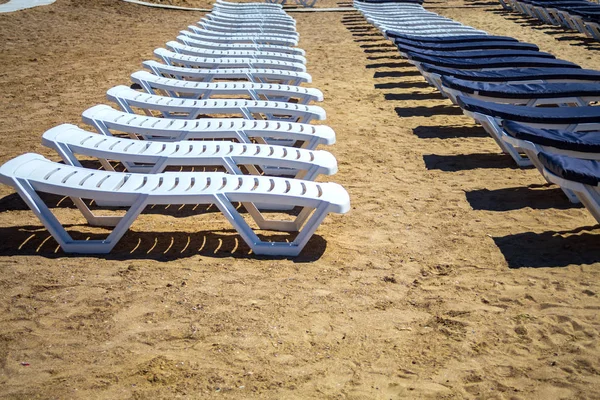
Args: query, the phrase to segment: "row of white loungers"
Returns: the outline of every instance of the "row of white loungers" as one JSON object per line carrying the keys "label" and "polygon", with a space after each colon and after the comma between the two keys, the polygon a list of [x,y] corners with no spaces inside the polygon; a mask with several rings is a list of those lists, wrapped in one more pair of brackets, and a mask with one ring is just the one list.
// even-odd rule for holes
{"label": "row of white loungers", "polygon": [[451,36],[478,33],[485,33],[450,19],[424,9],[421,4],[413,3],[385,3],[377,4],[355,1],[354,5],[363,15],[367,21],[379,29],[387,39],[387,31],[393,31],[399,34],[417,34],[420,36]]}
{"label": "row of white loungers", "polygon": [[[109,253],[145,207],[152,204],[215,204],[256,255],[297,256],[328,213],[346,213],[349,209],[349,196],[341,185],[314,181],[321,175],[333,175],[337,170],[337,162],[331,153],[315,148],[321,144],[335,143],[335,133],[327,126],[309,124],[314,119],[325,120],[325,110],[311,103],[323,101],[320,90],[299,86],[312,80],[306,71],[304,52],[296,47],[299,37],[295,30],[295,21],[274,4],[250,3],[239,4],[218,1],[211,13],[178,37],[178,42],[167,42],[168,49],[156,49],[155,54],[164,62],[148,61],[142,65],[150,71],[133,72],[131,86],[118,86],[108,90],[107,97],[119,106],[120,110],[107,105],[97,105],[83,112],[83,120],[98,132],[91,132],[70,124],[60,125],[42,134],[42,143],[58,152],[64,163],[54,162],[36,154],[25,154],[7,162],[0,169],[0,181],[15,188],[63,249],[67,253]],[[39,192],[69,196],[90,225],[115,227],[104,240],[74,240],[39,197]],[[261,240],[248,222],[252,222],[258,229],[296,232],[288,241],[274,242]],[[99,207],[124,207],[126,211],[123,217],[96,216],[84,199],[91,200]],[[79,161],[80,156],[98,158],[102,169],[85,169]],[[277,210],[278,219],[268,219],[267,210]],[[238,211],[243,208],[248,212],[245,217]]]}
{"label": "row of white loungers", "polygon": [[510,0],[500,0],[501,5],[507,10],[521,13],[555,26],[560,26],[566,29],[577,31],[584,34],[588,37],[600,41],[600,3],[584,0],[566,1],[562,2],[552,1]]}
{"label": "row of white loungers", "polygon": [[[390,19],[390,14],[399,16],[396,25],[378,25],[398,48],[399,52],[418,68],[428,82],[440,90],[442,94],[461,107],[464,113],[482,125],[506,154],[510,155],[519,166],[534,165],[548,181],[560,185],[570,201],[583,203],[600,223],[600,107],[595,105],[600,101],[600,71],[582,69],[579,65],[559,59],[548,53],[540,52],[535,44],[520,42],[510,37],[488,35],[477,32],[454,35],[443,34],[431,35],[422,33],[435,17],[422,11],[418,6],[401,4],[377,7],[356,2],[356,6],[370,21],[380,20],[380,16]],[[409,29],[402,23],[406,15],[426,16],[422,26],[411,24]],[[405,29],[397,31],[402,25]]]}

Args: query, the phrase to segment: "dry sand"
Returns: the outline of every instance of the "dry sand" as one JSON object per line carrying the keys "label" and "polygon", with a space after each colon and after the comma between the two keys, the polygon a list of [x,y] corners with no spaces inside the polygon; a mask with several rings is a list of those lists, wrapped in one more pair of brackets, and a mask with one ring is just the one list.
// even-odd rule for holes
{"label": "dry sand", "polygon": [[[299,259],[271,259],[252,256],[222,216],[213,210],[173,207],[147,210],[109,256],[81,257],[66,256],[10,187],[0,186],[0,398],[42,398],[319,398],[469,398],[534,399],[600,398],[599,300],[600,228],[585,209],[571,205],[556,187],[547,186],[535,169],[519,169],[478,126],[422,81],[416,70],[397,56],[397,52],[354,13],[295,13],[314,86],[324,91],[327,123],[337,131],[338,142],[329,149],[338,157],[340,172],[332,178],[351,193],[352,211],[345,216],[328,216]],[[0,163],[29,150],[58,159],[40,144],[40,134],[61,122],[79,123],[82,110],[105,101],[104,94],[113,85],[124,84],[145,58],[203,14],[153,9],[112,0],[59,0],[53,5],[0,16],[0,107]],[[598,43],[503,12],[493,1],[469,3],[428,3],[437,11],[494,34],[510,34],[587,67],[599,67]],[[76,232],[98,232],[85,227],[68,199],[48,198],[55,212]]]}

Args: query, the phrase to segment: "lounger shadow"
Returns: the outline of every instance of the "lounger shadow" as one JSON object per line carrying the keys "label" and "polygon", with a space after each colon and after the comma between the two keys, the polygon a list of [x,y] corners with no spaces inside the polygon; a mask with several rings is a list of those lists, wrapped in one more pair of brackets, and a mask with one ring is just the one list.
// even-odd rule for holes
{"label": "lounger shadow", "polygon": [[489,136],[485,130],[479,126],[419,126],[413,129],[413,134],[422,139],[442,139],[465,138],[485,138]]}
{"label": "lounger shadow", "polygon": [[422,93],[418,93],[412,92],[414,93],[399,94],[401,93],[385,93],[384,96],[385,100],[392,101],[404,101],[435,100],[442,100],[445,98],[438,92]]}
{"label": "lounger shadow", "polygon": [[[110,254],[86,254],[81,257],[121,261],[122,260],[142,259],[164,261],[199,256],[214,258],[224,258],[259,259],[264,257],[250,252],[250,249],[233,229],[228,229],[220,231],[170,232],[142,232],[134,229],[127,232]],[[65,254],[50,234],[43,226],[0,227],[0,234],[4,238],[0,246],[0,256],[23,256],[34,255],[49,258],[63,258]],[[309,242],[309,247],[298,256],[288,258],[296,263],[313,262],[319,259],[325,252],[328,243],[318,234],[312,237]],[[90,237],[94,239],[96,235],[92,235],[78,231],[79,226],[67,226],[69,233],[75,237]],[[70,254],[69,257],[78,257],[78,254]],[[276,240],[277,236],[268,236]]]}
{"label": "lounger shadow", "polygon": [[486,189],[482,189],[465,192],[466,199],[474,210],[498,211],[501,212],[529,208],[541,210],[546,209],[561,209],[582,208],[583,206],[572,203],[565,197],[563,192],[558,187],[548,184],[536,184],[523,187],[515,187],[492,190]]}
{"label": "lounger shadow", "polygon": [[477,154],[440,155],[433,154],[423,155],[424,164],[428,170],[440,170],[446,172],[453,172],[478,169],[518,169],[510,157],[504,154],[482,153]]}
{"label": "lounger shadow", "polygon": [[444,105],[436,105],[438,106],[424,107],[426,106],[408,107],[396,107],[395,110],[399,117],[428,117],[444,115],[462,115],[462,111],[459,107]]}
{"label": "lounger shadow", "polygon": [[597,225],[589,227],[584,227],[569,231],[548,231],[540,233],[528,232],[492,238],[507,261],[509,268],[538,268],[565,267],[569,265],[590,265],[600,262],[600,229]]}

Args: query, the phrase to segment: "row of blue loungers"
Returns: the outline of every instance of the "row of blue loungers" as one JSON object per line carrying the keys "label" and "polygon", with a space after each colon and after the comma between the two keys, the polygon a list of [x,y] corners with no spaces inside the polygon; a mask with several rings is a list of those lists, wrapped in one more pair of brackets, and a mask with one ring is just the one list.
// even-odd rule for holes
{"label": "row of blue loungers", "polygon": [[589,37],[600,41],[600,4],[584,0],[565,0],[561,1],[553,0],[499,0],[502,6],[507,10],[521,13],[540,20],[548,24],[562,27],[569,30],[579,31]]}
{"label": "row of blue loungers", "polygon": [[464,113],[480,123],[506,154],[510,155],[519,166],[534,165],[548,181],[559,185],[571,201],[583,203],[600,223],[600,106],[593,106],[600,98],[600,71],[583,69],[579,65],[556,58],[551,54],[539,51],[536,45],[519,41],[511,37],[489,35],[428,11],[418,4],[401,2],[380,4],[371,4],[355,1],[355,6],[367,19],[381,30],[384,36],[393,42],[404,57],[419,69],[425,79],[445,96],[461,107]]}

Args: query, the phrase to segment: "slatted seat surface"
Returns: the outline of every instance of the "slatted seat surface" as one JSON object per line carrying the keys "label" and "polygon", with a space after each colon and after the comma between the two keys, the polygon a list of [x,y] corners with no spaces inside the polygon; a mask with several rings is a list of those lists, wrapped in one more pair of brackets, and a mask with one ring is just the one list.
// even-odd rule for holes
{"label": "slatted seat surface", "polygon": [[196,23],[202,30],[227,34],[232,34],[234,33],[238,35],[242,34],[246,35],[247,34],[275,36],[281,35],[284,36],[289,36],[298,39],[299,37],[298,33],[293,29],[283,26],[264,24],[248,26],[241,25],[226,24],[215,22],[209,20],[205,21],[201,20]]}
{"label": "slatted seat surface", "polygon": [[234,23],[242,25],[269,24],[286,25],[284,26],[296,27],[296,21],[292,19],[275,19],[257,18],[243,19],[229,16],[221,15],[216,15],[212,13],[208,14],[204,17],[213,21],[229,23]]}
{"label": "slatted seat surface", "polygon": [[213,16],[233,19],[248,20],[266,20],[279,21],[277,20],[286,21],[293,21],[293,18],[288,15],[284,13],[268,13],[270,14],[263,13],[237,14],[239,13],[226,12],[218,10],[215,10],[208,14],[208,16]]}
{"label": "slatted seat surface", "polygon": [[298,63],[274,60],[251,58],[213,58],[199,57],[188,55],[175,53],[163,48],[158,48],[153,52],[156,56],[161,58],[165,63],[172,65],[181,65],[187,67],[192,67],[212,69],[221,68],[263,68],[287,70],[302,72],[306,72],[306,67],[303,63]]}
{"label": "slatted seat surface", "polygon": [[172,66],[160,63],[153,60],[143,61],[142,66],[150,70],[156,75],[180,79],[209,82],[215,80],[243,80],[253,82],[266,82],[284,84],[298,85],[304,82],[309,83],[313,80],[309,73],[284,70],[268,69],[239,68],[231,69],[203,69]]}
{"label": "slatted seat surface", "polygon": [[234,37],[234,38],[241,37],[252,39],[256,38],[260,40],[289,40],[297,42],[299,39],[299,34],[294,31],[287,31],[283,33],[271,33],[249,32],[245,30],[235,30],[232,32],[215,31],[197,26],[189,24],[188,29],[196,34],[200,34],[220,39]]}
{"label": "slatted seat surface", "polygon": [[260,9],[265,8],[282,9],[282,5],[278,4],[272,4],[260,2],[250,2],[246,3],[230,2],[223,0],[217,0],[216,3],[220,6],[225,6],[239,8],[258,8]]}
{"label": "slatted seat surface", "polygon": [[217,4],[213,6],[212,11],[216,12],[220,12],[234,14],[238,14],[242,15],[245,14],[249,14],[272,15],[278,15],[276,16],[286,15],[282,9],[264,8],[252,7],[254,8],[244,7],[234,7],[219,5]]}
{"label": "slatted seat surface", "polygon": [[[213,35],[207,34],[204,31],[198,32],[195,27],[189,31],[188,36],[199,40],[210,41],[217,43],[242,43],[265,44],[269,44],[289,46],[297,46],[299,40],[292,38],[271,36],[265,35],[255,35],[251,36],[245,35],[227,36]],[[184,34],[185,30],[180,33]]]}
{"label": "slatted seat surface", "polygon": [[158,76],[145,71],[137,71],[131,75],[131,80],[140,85],[149,93],[155,93],[154,88],[165,92],[171,97],[180,97],[209,98],[213,95],[225,95],[234,98],[240,95],[246,95],[258,101],[262,96],[268,99],[275,99],[281,101],[289,101],[296,98],[300,104],[307,104],[313,101],[323,101],[323,93],[318,89],[296,86],[265,83],[231,82],[225,82],[209,83],[172,79]]}
{"label": "slatted seat surface", "polygon": [[7,171],[12,170],[14,176],[27,180],[36,191],[74,197],[109,201],[125,195],[129,201],[133,201],[140,195],[152,195],[151,204],[190,204],[189,196],[199,201],[212,203],[216,194],[226,193],[231,202],[265,202],[316,207],[323,201],[330,202],[337,212],[343,212],[349,197],[339,185],[274,177],[230,175],[226,173],[210,172],[187,172],[152,174],[125,173],[82,168],[56,163],[37,155],[25,154],[4,164],[0,170],[0,179],[6,184]]}
{"label": "slatted seat surface", "polygon": [[[37,154],[28,153],[11,160],[0,167],[0,182],[13,186],[66,252],[83,253],[109,253],[148,204],[215,204],[232,224],[241,236],[256,254],[297,256],[329,212],[345,213],[350,209],[349,196],[342,186],[334,183],[323,183],[294,179],[263,176],[233,175],[215,172],[172,172],[156,174],[141,174],[87,169],[53,162]],[[73,240],[36,192],[42,192],[71,197],[88,222],[95,225],[114,226],[113,232],[104,240]],[[292,242],[265,242],[260,239],[231,203],[241,202],[261,229],[269,229],[300,232]],[[302,210],[294,222],[266,220],[254,204],[265,206],[302,206]],[[129,208],[124,217],[111,217],[95,216],[81,199],[93,199],[97,204],[116,202]]]}
{"label": "slatted seat surface", "polygon": [[253,138],[272,138],[296,141],[303,143],[303,148],[314,149],[320,144],[330,145],[335,143],[335,133],[330,127],[323,125],[315,125],[278,121],[212,118],[188,120],[160,118],[122,112],[107,105],[98,105],[83,111],[82,118],[84,122],[95,127],[101,134],[110,135],[115,131],[138,135],[149,138],[159,138],[163,140],[214,139],[236,140],[249,144]]}
{"label": "slatted seat surface", "polygon": [[213,30],[218,30],[219,28],[230,29],[249,29],[251,30],[258,29],[264,32],[280,32],[278,31],[287,32],[295,32],[296,30],[293,25],[289,25],[270,23],[259,23],[250,25],[248,24],[232,22],[224,22],[212,20],[204,17],[199,21],[197,23],[198,25],[204,27],[209,27]]}
{"label": "slatted seat surface", "polygon": [[228,57],[226,58],[244,58],[267,59],[306,64],[307,59],[303,56],[285,53],[267,51],[247,50],[238,50],[234,49],[228,50],[204,49],[192,46],[188,46],[174,41],[170,41],[165,44],[169,49],[177,53],[199,57],[214,58]]}
{"label": "slatted seat surface", "polygon": [[424,27],[435,26],[465,26],[460,23],[449,19],[441,18],[429,18],[427,19],[410,19],[398,20],[394,19],[384,20],[378,20],[368,21],[370,22],[378,27],[386,26],[389,30],[396,26],[400,28],[409,29]]}
{"label": "slatted seat surface", "polygon": [[[483,31],[476,30],[472,28],[466,27],[450,27],[446,28],[442,28],[436,29],[428,28],[420,30],[416,30],[408,29],[404,30],[396,29],[398,34],[403,33],[411,35],[416,35],[422,39],[429,37],[437,38],[443,35],[445,37],[461,37],[467,34],[471,34],[484,33]],[[386,34],[390,30],[385,30]]]}
{"label": "slatted seat surface", "polygon": [[205,19],[201,19],[194,25],[189,25],[190,31],[193,27],[195,32],[200,33],[205,33],[212,36],[216,36],[220,35],[227,36],[263,36],[288,38],[298,40],[300,37],[294,26],[279,25],[266,23],[260,23],[251,25],[235,24],[226,24],[222,22]]}
{"label": "slatted seat surface", "polygon": [[260,8],[262,9],[254,8],[247,8],[231,7],[218,5],[214,5],[211,12],[216,13],[223,13],[235,15],[248,15],[246,14],[255,15],[259,15],[271,17],[272,16],[279,17],[284,16],[288,16],[286,12],[282,9],[278,9]]}
{"label": "slatted seat surface", "polygon": [[384,20],[376,21],[371,22],[379,28],[384,27],[387,29],[393,29],[394,25],[403,28],[412,28],[436,26],[463,26],[463,25],[455,21],[447,19],[433,18],[428,19],[406,19],[398,21],[399,20],[382,21]]}
{"label": "slatted seat surface", "polygon": [[[69,124],[63,124],[46,131],[42,137],[42,142],[45,146],[55,149],[62,157],[64,161],[71,165],[81,166],[77,159],[76,154],[110,160],[116,160],[122,162],[130,172],[162,172],[166,166],[223,166],[231,173],[242,174],[237,165],[247,165],[265,167],[280,168],[281,175],[295,175],[298,170],[303,179],[313,180],[319,174],[333,175],[337,170],[337,161],[330,152],[261,144],[238,143],[226,141],[187,141],[167,142],[147,141],[109,136],[89,132]],[[143,163],[141,167],[132,163]]]}
{"label": "slatted seat surface", "polygon": [[[139,92],[126,86],[116,86],[107,91],[107,98],[116,103],[125,111],[133,112],[131,106],[147,110],[158,110],[166,117],[183,117],[193,119],[203,114],[207,115],[214,114],[240,114],[249,119],[256,119],[255,114],[265,115],[272,120],[283,119],[306,123],[313,119],[324,120],[326,116],[325,110],[321,107],[282,102],[232,99],[219,99],[197,100],[166,97]],[[177,116],[172,114],[177,112]]]}
{"label": "slatted seat surface", "polygon": [[246,23],[250,25],[257,23],[270,23],[282,25],[296,26],[295,20],[288,18],[284,18],[278,17],[278,18],[256,15],[255,14],[251,15],[249,14],[245,16],[211,12],[204,17],[221,22],[229,22]]}
{"label": "slatted seat surface", "polygon": [[267,51],[290,54],[300,55],[304,56],[305,52],[303,49],[286,46],[267,44],[239,43],[228,43],[230,44],[216,43],[211,41],[197,40],[187,34],[193,35],[191,32],[183,31],[181,35],[177,36],[177,40],[186,45],[201,48],[219,50],[244,50]]}

